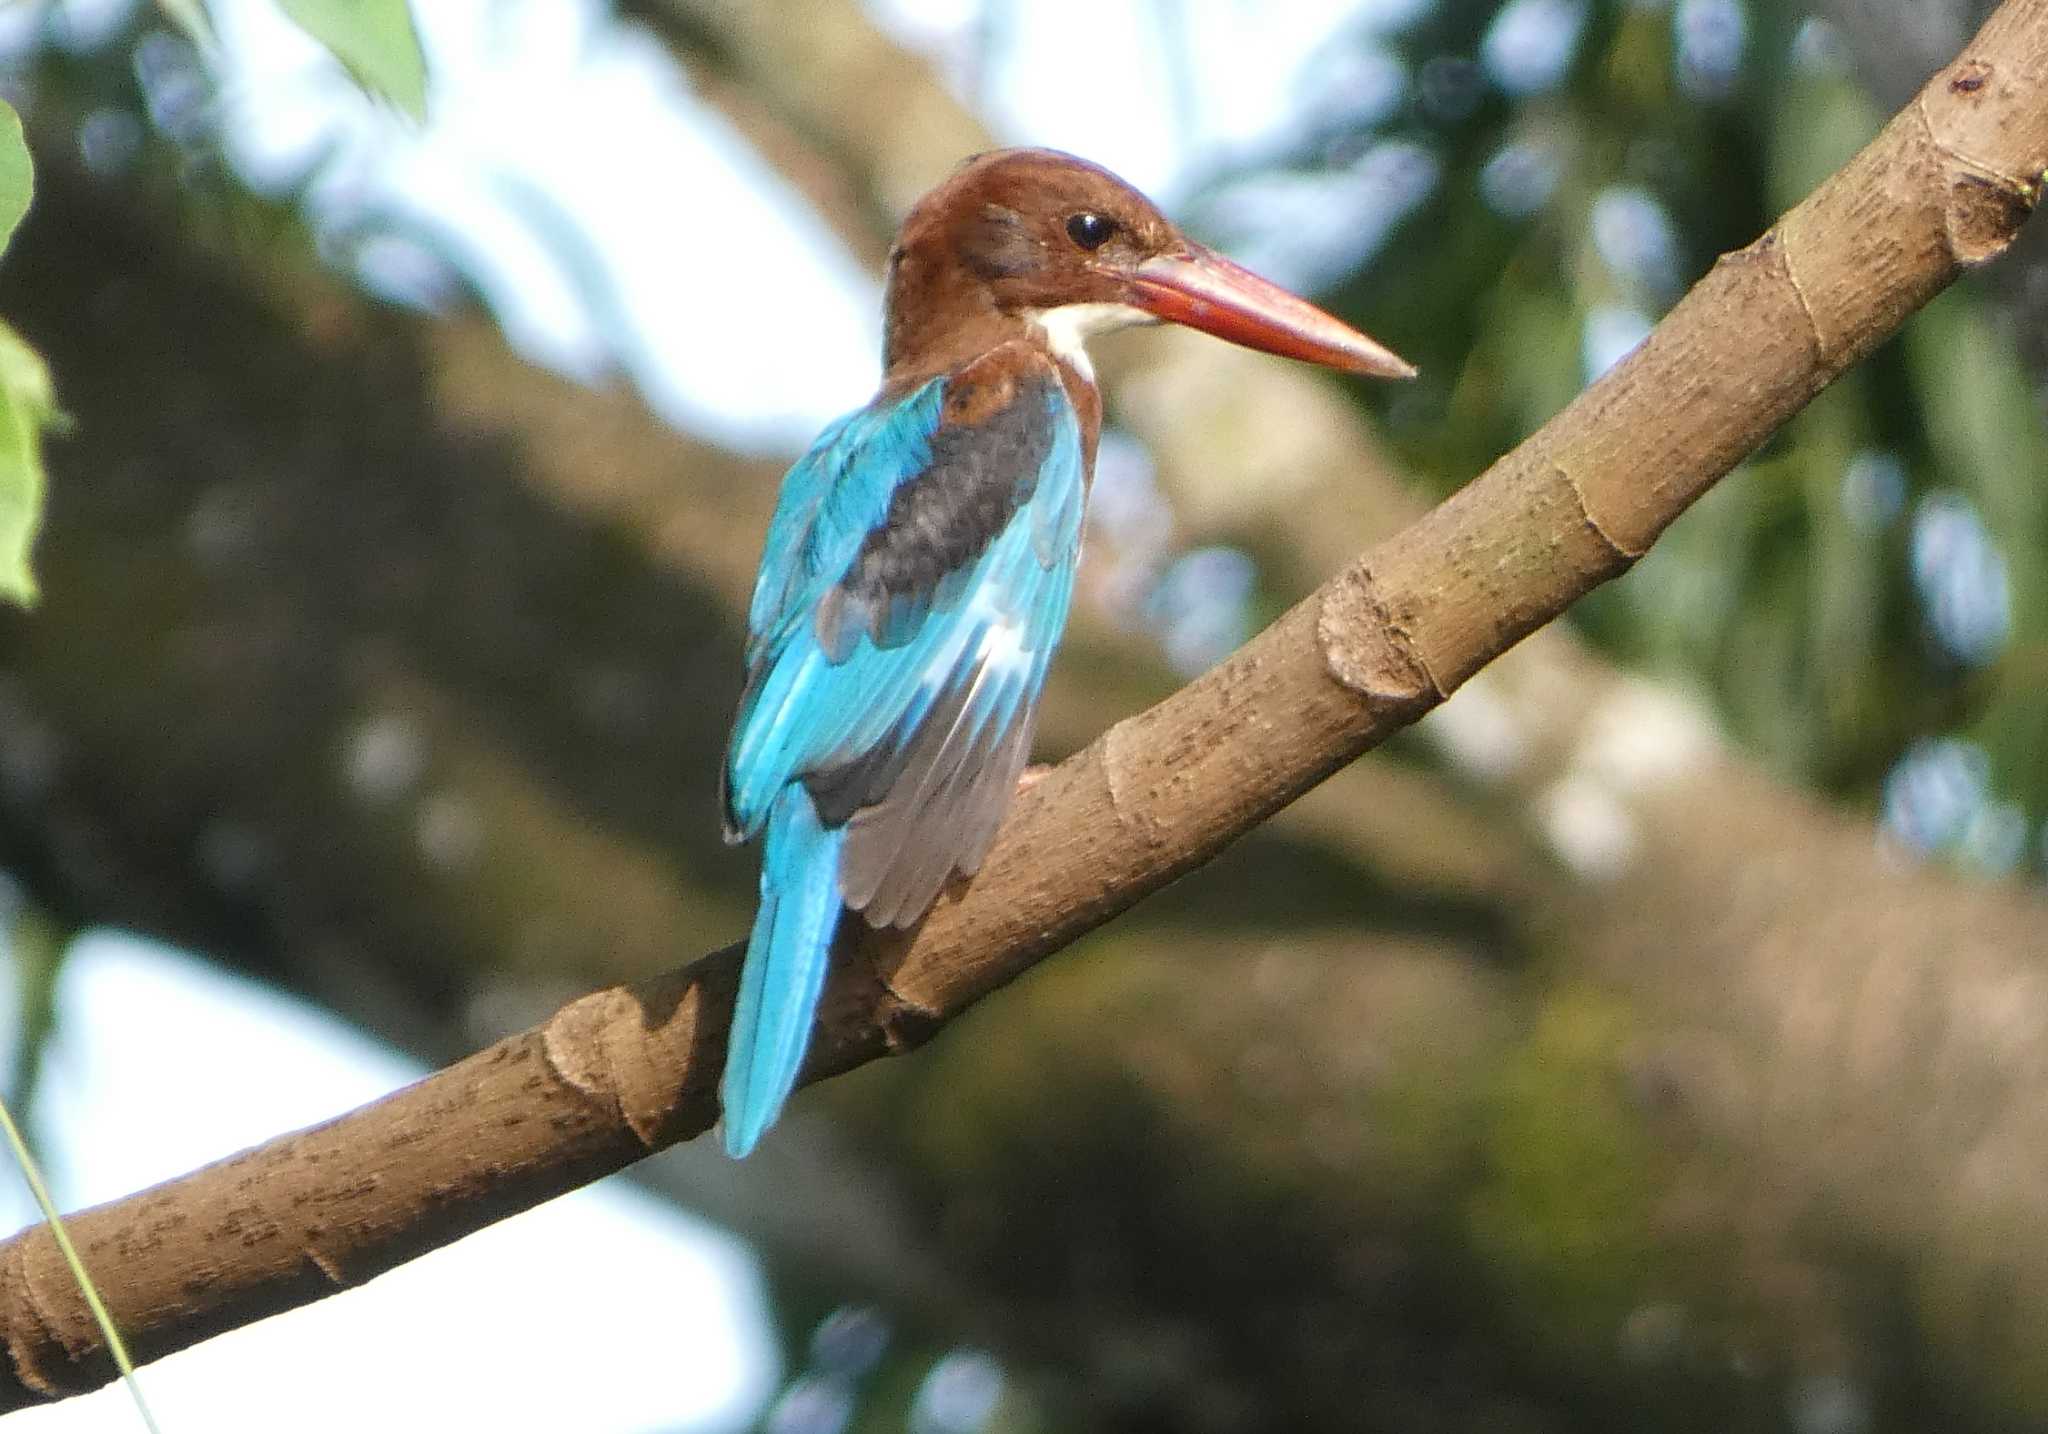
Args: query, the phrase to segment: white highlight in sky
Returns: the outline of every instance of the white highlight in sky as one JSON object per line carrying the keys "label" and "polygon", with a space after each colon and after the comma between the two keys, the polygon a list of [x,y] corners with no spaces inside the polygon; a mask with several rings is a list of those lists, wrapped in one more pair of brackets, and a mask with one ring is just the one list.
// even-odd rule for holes
{"label": "white highlight in sky", "polygon": [[1184,180],[1231,149],[1261,140],[1286,126],[1300,109],[1303,68],[1314,53],[1344,27],[1381,27],[1413,11],[1407,0],[1298,0],[1278,5],[1232,0],[1183,0],[1172,6],[1099,0],[1041,0],[1036,4],[993,7],[953,0],[871,0],[869,7],[884,26],[941,62],[957,92],[979,85],[982,101],[1005,142],[1039,144],[1069,150],[1105,165],[1160,201],[1171,204]]}
{"label": "white highlight in sky", "polygon": [[720,441],[761,449],[798,448],[825,422],[868,397],[878,372],[879,291],[790,187],[755,157],[717,112],[696,102],[660,42],[636,27],[618,25],[593,0],[442,0],[416,7],[430,64],[429,124],[419,131],[358,95],[323,51],[282,17],[273,0],[215,0],[224,56],[224,129],[232,158],[257,186],[281,192],[317,170],[310,209],[330,231],[393,223],[438,247],[484,295],[516,346],[533,358],[590,381],[617,367],[629,372],[664,417]]}
{"label": "white highlight in sky", "polygon": [[1507,94],[1520,98],[1546,92],[1562,81],[1573,59],[1586,17],[1585,0],[1511,0],[1497,14],[1481,39],[1480,58],[1488,71]]}

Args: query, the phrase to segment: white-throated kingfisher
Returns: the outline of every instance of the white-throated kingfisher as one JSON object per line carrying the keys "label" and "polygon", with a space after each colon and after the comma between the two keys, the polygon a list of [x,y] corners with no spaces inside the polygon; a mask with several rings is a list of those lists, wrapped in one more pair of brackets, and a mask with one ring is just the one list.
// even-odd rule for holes
{"label": "white-throated kingfisher", "polygon": [[1246,346],[1362,374],[1407,378],[1414,369],[1372,339],[1183,236],[1145,197],[1102,168],[1056,151],[1018,148],[976,156],[911,209],[889,258],[882,387],[869,405],[831,424],[784,479],[750,606],[746,685],[722,774],[727,839],[765,838],[758,908],[743,967],[721,1090],[726,1150],[742,1157],[775,1119],[798,1078],[841,913],[856,910],[873,928],[914,925],[953,876],[977,871],[1026,766],[1045,669],[1067,621],[1102,410],[1084,340],[1127,324],[1173,321]]}

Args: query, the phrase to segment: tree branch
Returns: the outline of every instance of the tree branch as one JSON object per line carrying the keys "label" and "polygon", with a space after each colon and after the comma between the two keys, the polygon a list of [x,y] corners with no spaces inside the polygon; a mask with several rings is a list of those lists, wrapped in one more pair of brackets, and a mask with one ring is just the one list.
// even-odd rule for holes
{"label": "tree branch", "polygon": [[[1159,706],[1119,725],[1020,799],[986,871],[905,940],[858,935],[836,965],[805,1077],[813,1081],[916,1044],[966,1006],[1213,854],[1324,777],[1435,704],[1489,660],[1633,561],[1701,491],[1966,267],[2001,253],[2035,203],[2048,155],[2048,0],[2008,0],[1971,45],[1850,164],[1749,248],[1723,258],[1642,346],[1538,433],[1397,538],[1372,550],[1220,667]],[[149,1358],[341,1288],[708,1128],[739,953],[732,946],[675,973],[581,998],[547,1021],[370,1106],[77,1217],[74,1231],[138,1352]],[[0,1327],[12,1358],[0,1377],[0,1410],[95,1387],[113,1372],[46,1235],[37,1229],[0,1246]]]}

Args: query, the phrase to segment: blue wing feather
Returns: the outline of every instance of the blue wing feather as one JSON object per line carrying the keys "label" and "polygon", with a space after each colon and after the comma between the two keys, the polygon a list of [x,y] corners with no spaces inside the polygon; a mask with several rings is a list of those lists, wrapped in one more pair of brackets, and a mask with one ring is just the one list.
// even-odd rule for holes
{"label": "blue wing feather", "polygon": [[[894,489],[923,472],[939,420],[944,380],[935,380],[893,403],[842,419],[791,471],[775,516],[750,615],[750,682],[727,757],[728,822],[736,837],[756,835],[782,785],[813,771],[845,765],[890,740],[904,740],[964,668],[972,667],[991,626],[1006,626],[1024,651],[1050,651],[1064,627],[1079,544],[1085,480],[1078,419],[1058,384],[1047,390],[1045,419],[1054,432],[1027,501],[980,557],[947,575],[915,612],[915,623],[892,614],[878,644],[873,634],[859,634],[841,656],[830,651],[813,630],[819,605],[844,576],[870,531],[886,519]],[[1044,675],[1028,672],[1021,696],[1034,704]]]}
{"label": "blue wing feather", "polygon": [[[872,534],[890,519],[899,488],[932,471],[946,393],[943,379],[851,415],[828,430],[786,477],[749,611],[749,679],[723,773],[728,830],[738,837],[768,830],[759,913],[747,957],[724,1084],[727,1149],[743,1154],[773,1120],[797,1078],[841,905],[861,910],[872,925],[908,924],[922,915],[952,872],[978,869],[1025,760],[1049,657],[1065,625],[1078,558],[1086,478],[1079,419],[1050,366],[1017,387],[1014,403],[1043,406],[1008,418],[1034,424],[1034,465],[1010,476],[1018,501],[993,536],[951,568],[858,611],[858,626],[833,609]],[[941,446],[954,455],[981,440],[949,429]]]}
{"label": "blue wing feather", "polygon": [[830,424],[785,477],[769,528],[749,612],[747,663],[754,666],[763,648],[794,620],[808,614],[850,563],[869,531],[886,518],[888,502],[896,486],[921,471],[930,460],[930,437],[937,427],[944,381],[936,378],[898,400],[856,411]]}

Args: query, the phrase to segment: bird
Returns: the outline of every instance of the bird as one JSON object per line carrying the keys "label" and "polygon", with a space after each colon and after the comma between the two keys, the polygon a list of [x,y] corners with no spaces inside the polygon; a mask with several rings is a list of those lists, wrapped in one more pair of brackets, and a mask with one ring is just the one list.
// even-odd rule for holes
{"label": "bird", "polygon": [[742,967],[720,1089],[726,1152],[746,1156],[777,1117],[800,1075],[837,931],[849,911],[877,930],[915,926],[951,880],[976,874],[1025,770],[1043,681],[1069,615],[1102,411],[1086,341],[1127,325],[1172,322],[1248,347],[1361,375],[1410,378],[1416,370],[1379,342],[1187,237],[1142,193],[1100,166],[1060,151],[1023,147],[975,155],[910,208],[889,255],[884,301],[883,378],[872,401],[829,425],[783,480],[748,609],[745,686],[721,771],[726,840],[763,838],[758,906]]}

